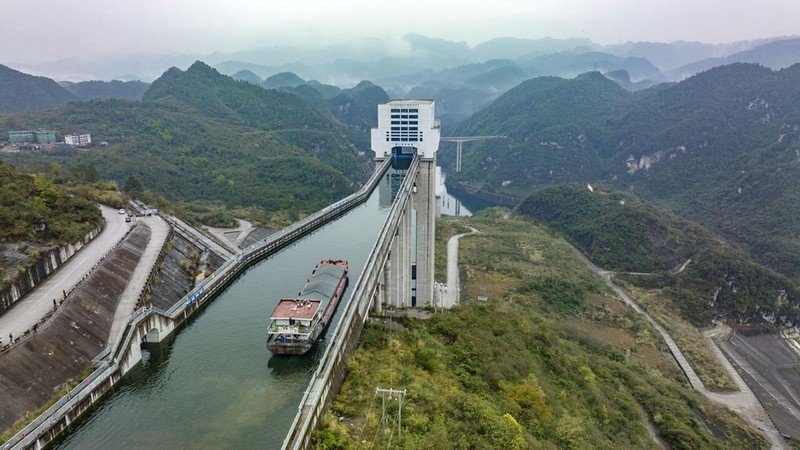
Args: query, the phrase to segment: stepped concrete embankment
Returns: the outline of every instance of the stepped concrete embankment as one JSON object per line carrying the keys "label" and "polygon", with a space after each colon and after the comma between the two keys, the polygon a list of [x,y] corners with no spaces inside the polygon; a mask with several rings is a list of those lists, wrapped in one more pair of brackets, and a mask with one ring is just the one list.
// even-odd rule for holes
{"label": "stepped concrete embankment", "polygon": [[21,340],[0,355],[0,406],[0,429],[6,430],[26,414],[38,408],[71,381],[80,380],[94,357],[105,348],[119,299],[140,260],[150,238],[150,228],[140,224],[119,245],[68,298],[49,321],[39,328],[37,332]]}

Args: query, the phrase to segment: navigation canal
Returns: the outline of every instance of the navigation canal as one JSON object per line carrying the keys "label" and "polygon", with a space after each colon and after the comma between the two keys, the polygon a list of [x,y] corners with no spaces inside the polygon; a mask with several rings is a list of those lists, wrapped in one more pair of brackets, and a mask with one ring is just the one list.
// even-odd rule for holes
{"label": "navigation canal", "polygon": [[[296,295],[315,266],[322,259],[336,258],[349,260],[351,286],[357,279],[387,215],[389,206],[379,204],[379,189],[376,189],[366,203],[248,270],[170,341],[145,353],[143,363],[129,374],[126,380],[54,447],[61,449],[109,448],[279,448],[294,418],[301,398],[327,342],[322,340],[304,356],[272,356],[266,347],[266,328],[269,315],[279,298]],[[328,332],[334,328],[343,309],[341,304]]]}

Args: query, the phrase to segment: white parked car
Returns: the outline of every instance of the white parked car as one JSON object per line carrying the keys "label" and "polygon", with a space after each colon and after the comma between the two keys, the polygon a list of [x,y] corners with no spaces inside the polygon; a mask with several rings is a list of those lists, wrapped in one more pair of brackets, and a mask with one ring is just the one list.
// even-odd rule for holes
{"label": "white parked car", "polygon": [[118,212],[120,214],[124,214],[126,213],[125,210],[126,209],[119,209]]}

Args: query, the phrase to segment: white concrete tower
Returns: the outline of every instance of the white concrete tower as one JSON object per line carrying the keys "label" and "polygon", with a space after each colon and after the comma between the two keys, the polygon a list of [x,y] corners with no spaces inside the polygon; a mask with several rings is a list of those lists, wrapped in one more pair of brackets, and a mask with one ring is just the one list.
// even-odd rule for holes
{"label": "white concrete tower", "polygon": [[391,100],[386,103],[378,105],[378,127],[371,130],[371,141],[372,149],[375,153],[375,159],[380,161],[399,151],[406,152],[415,151],[422,159],[434,159],[439,146],[440,136],[440,124],[434,115],[435,104],[433,100]]}
{"label": "white concrete tower", "polygon": [[434,118],[435,104],[433,100],[392,100],[378,106],[378,127],[371,130],[371,144],[377,162],[390,157],[408,158],[416,154],[420,160],[417,173],[405,175],[414,177],[415,187],[411,202],[412,211],[404,221],[410,229],[405,231],[411,238],[400,239],[403,245],[411,246],[411,261],[393,254],[390,269],[396,275],[390,280],[399,280],[400,286],[393,286],[390,292],[405,293],[389,301],[403,307],[432,305],[433,300],[435,219],[437,214],[436,189],[436,155],[440,140],[440,122]]}

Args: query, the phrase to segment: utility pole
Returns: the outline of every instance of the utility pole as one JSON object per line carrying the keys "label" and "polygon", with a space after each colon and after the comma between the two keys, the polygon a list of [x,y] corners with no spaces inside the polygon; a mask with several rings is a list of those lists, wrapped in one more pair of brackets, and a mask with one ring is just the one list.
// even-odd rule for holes
{"label": "utility pole", "polygon": [[393,400],[393,396],[396,396],[398,403],[397,425],[398,431],[398,439],[401,435],[402,404],[407,391],[405,390],[398,390],[390,388],[384,388],[376,387],[376,393],[381,395],[382,399],[381,428],[383,428],[386,424],[387,420],[386,415],[386,396],[389,395],[389,400]]}

